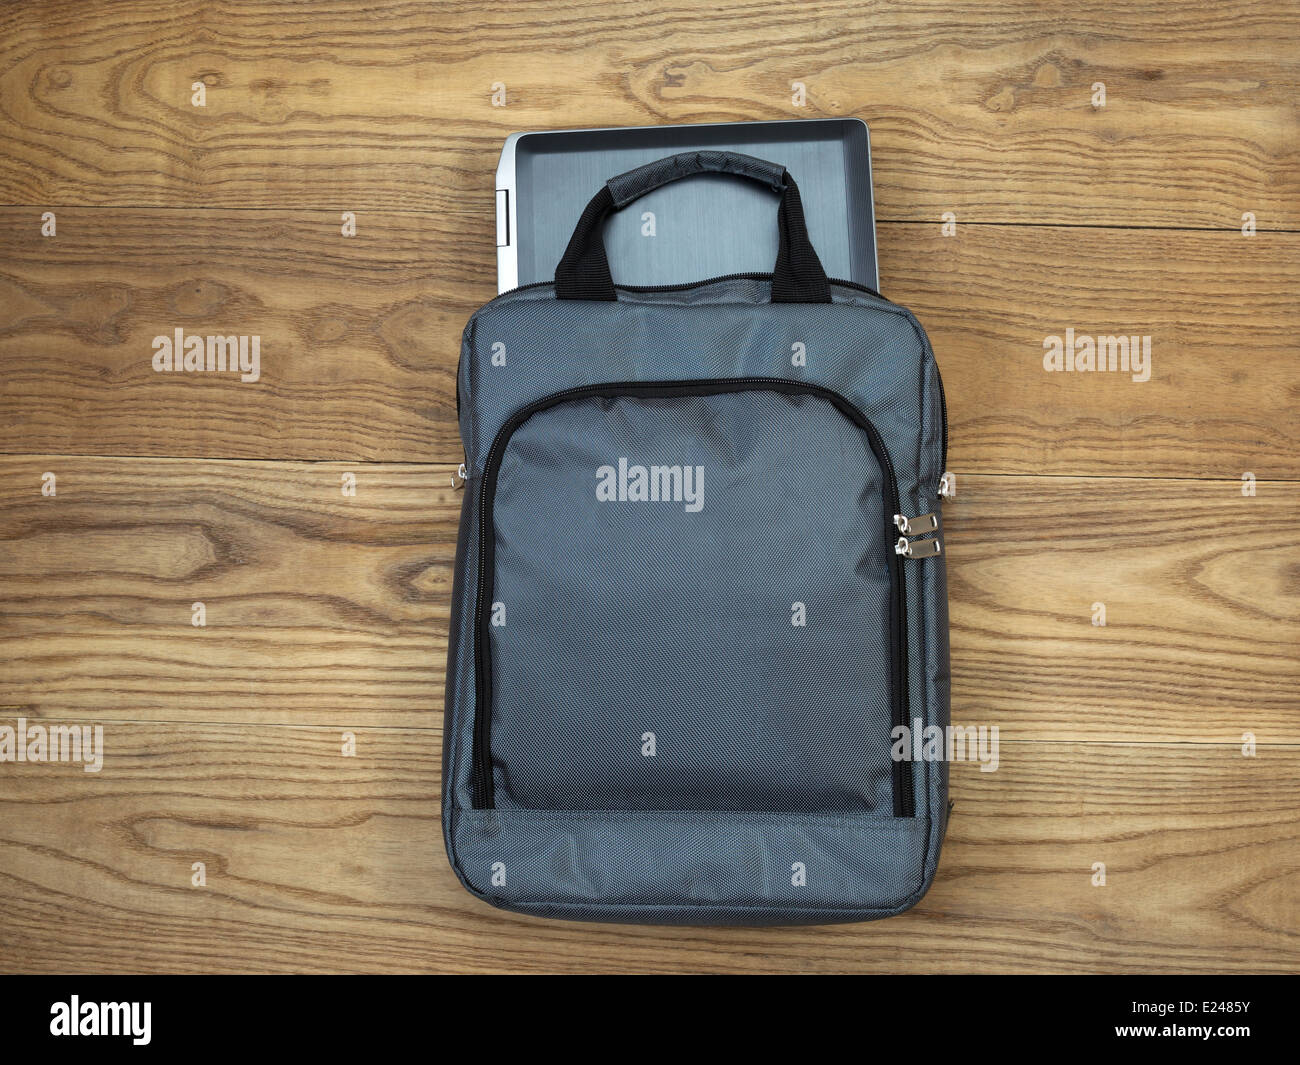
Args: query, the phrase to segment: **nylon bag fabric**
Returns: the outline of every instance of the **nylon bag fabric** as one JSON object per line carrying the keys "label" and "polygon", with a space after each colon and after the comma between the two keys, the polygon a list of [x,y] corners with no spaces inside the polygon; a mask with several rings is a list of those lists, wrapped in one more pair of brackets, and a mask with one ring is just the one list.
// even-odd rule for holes
{"label": "nylon bag fabric", "polygon": [[[901,556],[896,516],[935,515],[933,540],[942,544],[939,486],[946,456],[946,419],[939,372],[924,332],[910,312],[861,287],[825,278],[806,233],[796,184],[779,165],[730,153],[702,152],[673,157],[611,179],[585,211],[553,282],[512,290],[479,309],[465,328],[456,391],[467,473],[454,580],[444,726],[443,821],[448,856],[464,887],[488,903],[521,913],[570,919],[683,924],[785,924],[864,920],[903,912],[926,892],[935,874],[947,816],[946,763],[913,759],[897,729],[947,728],[949,692],[945,555]],[[778,195],[779,257],[772,275],[736,275],[668,288],[632,289],[613,283],[599,235],[604,217],[652,188],[703,172],[765,183]]]}

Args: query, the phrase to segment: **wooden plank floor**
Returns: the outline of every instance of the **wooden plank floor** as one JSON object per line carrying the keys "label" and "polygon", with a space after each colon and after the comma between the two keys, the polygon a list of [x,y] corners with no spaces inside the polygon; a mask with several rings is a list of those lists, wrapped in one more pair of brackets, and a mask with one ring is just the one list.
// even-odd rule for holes
{"label": "wooden plank floor", "polygon": [[[1300,971],[1300,308],[1300,11],[1280,0],[1228,3],[761,3],[682,5],[399,3],[49,3],[0,7],[0,719],[104,726],[104,769],[0,762],[0,971],[895,972]],[[442,683],[457,516],[454,373],[464,319],[494,292],[491,180],[501,139],[516,129],[826,116],[863,116],[873,129],[883,290],[916,311],[930,332],[947,385],[958,497],[947,506],[955,721],[1000,725],[1000,768],[953,767],[954,815],[937,882],[915,911],[882,923],[802,929],[669,929],[546,922],[497,912],[465,894],[448,868],[438,829]],[[153,372],[151,338],[176,328],[262,336],[261,380]],[[1045,373],[1043,340],[1065,332],[1152,336],[1152,375]],[[343,211],[356,212],[356,237],[339,232]]]}

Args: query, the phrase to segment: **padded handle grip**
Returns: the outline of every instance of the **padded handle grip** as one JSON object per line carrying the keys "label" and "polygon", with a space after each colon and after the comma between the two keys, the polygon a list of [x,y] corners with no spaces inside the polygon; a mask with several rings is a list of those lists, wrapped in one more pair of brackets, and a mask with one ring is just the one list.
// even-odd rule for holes
{"label": "padded handle grip", "polygon": [[610,179],[585,208],[555,273],[557,299],[615,301],[618,297],[610,274],[602,233],[606,216],[650,191],[677,180],[704,173],[728,173],[765,185],[780,196],[778,211],[778,253],[772,280],[772,302],[831,302],[829,282],[809,238],[797,185],[783,166],[740,153],[720,151],[696,151],[666,157]]}
{"label": "padded handle grip", "polygon": [[747,178],[768,186],[778,195],[784,191],[786,176],[785,168],[774,163],[743,154],[723,151],[698,151],[679,154],[651,162],[609,180],[608,185],[616,208],[622,208],[637,198],[670,182],[703,173],[725,173]]}

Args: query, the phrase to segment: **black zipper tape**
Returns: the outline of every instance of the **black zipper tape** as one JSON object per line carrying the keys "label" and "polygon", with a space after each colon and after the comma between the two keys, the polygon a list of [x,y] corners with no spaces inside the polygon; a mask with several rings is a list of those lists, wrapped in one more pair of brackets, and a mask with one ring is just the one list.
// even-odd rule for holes
{"label": "black zipper tape", "polygon": [[[893,515],[900,512],[897,482],[891,460],[882,438],[870,420],[848,398],[823,386],[778,378],[749,377],[649,382],[638,381],[591,384],[568,389],[541,398],[515,411],[497,432],[489,450],[480,487],[478,573],[474,614],[476,690],[472,756],[472,802],[475,809],[494,808],[494,787],[491,750],[491,667],[489,613],[484,607],[490,602],[495,546],[493,504],[498,471],[507,445],[514,432],[535,414],[563,403],[591,397],[663,398],[755,391],[816,396],[830,403],[864,432],[884,476],[885,528],[882,532],[891,578],[890,653],[891,667],[891,713],[893,727],[908,725],[907,613],[902,560],[893,551]],[[895,817],[914,817],[911,762],[894,758],[892,765],[893,808]]]}
{"label": "black zipper tape", "polygon": [[[647,293],[680,291],[726,281],[739,280],[771,280],[772,272],[741,272],[712,277],[701,281],[647,286],[621,285],[616,283],[615,288],[638,293]],[[941,471],[946,471],[948,446],[948,415],[943,382],[936,361],[935,366],[939,389],[942,415],[942,448]],[[830,284],[860,291],[893,306],[897,306],[875,289],[857,282],[844,279],[829,278]],[[500,294],[487,302],[492,303],[518,292],[554,285],[552,280],[527,283]],[[458,419],[460,407],[459,385],[460,363],[458,359],[456,378],[456,407]]]}

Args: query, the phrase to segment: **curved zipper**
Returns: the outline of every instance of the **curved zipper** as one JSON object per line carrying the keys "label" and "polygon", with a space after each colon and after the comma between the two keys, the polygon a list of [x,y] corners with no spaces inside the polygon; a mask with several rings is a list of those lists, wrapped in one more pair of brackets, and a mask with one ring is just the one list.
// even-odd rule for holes
{"label": "curved zipper", "polygon": [[[615,288],[631,292],[651,294],[658,292],[680,291],[726,281],[741,280],[772,280],[772,272],[738,272],[692,282],[645,286],[615,284]],[[936,359],[934,363],[939,390],[942,416],[942,441],[940,470],[946,470],[948,446],[948,414],[942,377]],[[860,283],[844,279],[828,278],[829,284],[864,292],[890,305],[906,311],[903,307],[890,301],[875,289]],[[484,307],[519,292],[554,285],[554,281],[537,281],[518,286],[492,298]],[[460,413],[460,363],[458,359],[455,381],[457,418]]]}
{"label": "curved zipper", "polygon": [[[602,383],[574,387],[541,398],[515,411],[497,431],[488,454],[479,491],[479,550],[474,619],[475,697],[472,761],[472,804],[475,809],[494,809],[494,785],[491,756],[491,662],[487,611],[488,577],[493,571],[495,544],[493,504],[498,471],[507,445],[516,430],[535,414],[566,402],[596,396],[644,398],[660,398],[688,395],[713,395],[749,391],[812,395],[829,402],[864,432],[884,476],[885,518],[884,543],[891,581],[890,657],[891,663],[891,714],[893,726],[908,725],[907,613],[902,562],[893,550],[894,516],[900,512],[897,482],[891,459],[881,437],[869,419],[846,397],[823,386],[777,378],[747,377],[733,378],[646,382],[640,381]],[[894,816],[911,818],[914,814],[911,761],[891,759]]]}

